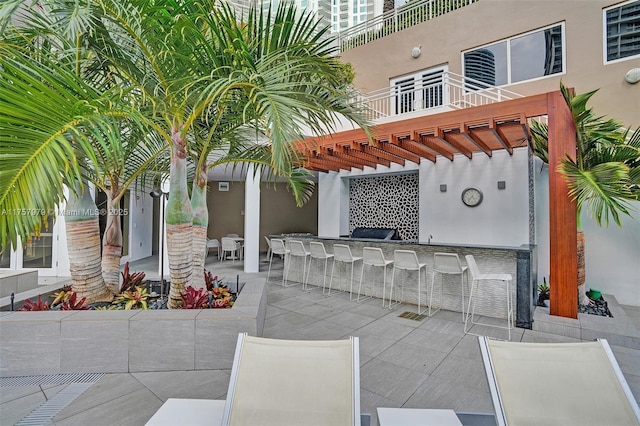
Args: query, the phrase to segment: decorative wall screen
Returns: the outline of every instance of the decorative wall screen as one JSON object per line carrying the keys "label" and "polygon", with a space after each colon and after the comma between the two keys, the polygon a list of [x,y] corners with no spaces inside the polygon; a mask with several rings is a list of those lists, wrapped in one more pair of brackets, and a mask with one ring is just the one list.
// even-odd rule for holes
{"label": "decorative wall screen", "polygon": [[409,174],[391,175],[351,179],[350,183],[349,206],[349,232],[358,227],[389,228],[397,228],[402,240],[419,240],[419,180],[417,172]]}

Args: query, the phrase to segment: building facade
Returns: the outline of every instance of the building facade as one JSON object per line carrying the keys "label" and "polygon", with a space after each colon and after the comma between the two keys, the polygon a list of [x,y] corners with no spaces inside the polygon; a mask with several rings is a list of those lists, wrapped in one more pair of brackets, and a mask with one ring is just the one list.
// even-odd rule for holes
{"label": "building facade", "polygon": [[[543,2],[532,0],[480,0],[384,36],[356,35],[358,46],[342,39],[341,58],[352,65],[356,74],[355,84],[375,107],[377,123],[393,123],[396,134],[403,140],[403,120],[479,105],[480,95],[492,98],[530,96],[557,91],[561,82],[578,93],[599,90],[589,103],[597,114],[616,119],[629,129],[640,127],[640,86],[632,77],[640,72],[640,0],[599,0]],[[358,168],[340,167],[319,173],[319,235],[330,237],[348,234],[355,217],[370,216],[352,209],[362,202],[351,200],[352,194],[372,185],[373,180],[389,175],[413,175],[417,178],[418,222],[408,224],[406,218],[390,217],[390,221],[401,220],[400,227],[413,226],[420,242],[443,242],[464,245],[537,246],[538,279],[549,278],[549,169],[531,154],[525,143],[511,152],[499,149],[465,155],[458,153],[448,155],[444,149],[431,158]],[[598,227],[584,211],[581,220],[587,243],[586,255],[587,285],[613,295],[623,304],[640,305],[640,203],[635,203],[632,217],[623,217],[623,226]],[[465,133],[462,128],[448,129],[424,129],[432,143],[455,143],[455,132]],[[468,187],[481,188],[485,202],[470,209],[461,202],[461,193]],[[466,134],[473,136],[473,128]]]}

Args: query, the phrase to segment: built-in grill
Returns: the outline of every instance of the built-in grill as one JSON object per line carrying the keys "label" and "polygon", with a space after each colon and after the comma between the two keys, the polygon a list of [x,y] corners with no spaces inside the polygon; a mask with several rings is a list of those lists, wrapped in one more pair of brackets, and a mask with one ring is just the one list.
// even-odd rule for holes
{"label": "built-in grill", "polygon": [[355,227],[351,234],[351,238],[371,239],[390,240],[400,240],[400,237],[398,233],[397,229],[387,228],[377,228],[359,227]]}

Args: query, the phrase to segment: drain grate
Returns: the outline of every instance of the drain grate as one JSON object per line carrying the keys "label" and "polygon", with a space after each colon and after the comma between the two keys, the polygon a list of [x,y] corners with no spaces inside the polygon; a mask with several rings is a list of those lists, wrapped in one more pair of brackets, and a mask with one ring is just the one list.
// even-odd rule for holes
{"label": "drain grate", "polygon": [[4,377],[0,377],[0,388],[13,387],[40,386],[41,385],[55,385],[79,383],[96,383],[103,375],[103,373],[70,373],[68,374],[56,374],[48,375],[26,376]]}
{"label": "drain grate", "polygon": [[426,316],[428,315],[414,313],[410,312],[403,312],[403,313],[399,315],[399,317],[407,319],[409,319],[417,321],[421,321],[428,317]]}
{"label": "drain grate", "polygon": [[39,406],[30,413],[14,425],[16,426],[30,426],[49,425],[54,417],[59,413],[84,392],[94,384],[92,383],[71,383],[62,390],[57,393],[51,398]]}
{"label": "drain grate", "polygon": [[32,426],[47,425],[51,424],[53,418],[102,377],[105,373],[71,373],[67,374],[60,374],[29,376],[0,377],[0,388],[22,387],[48,385],[68,385],[52,397],[43,403],[26,416],[19,421],[16,425],[23,426]]}

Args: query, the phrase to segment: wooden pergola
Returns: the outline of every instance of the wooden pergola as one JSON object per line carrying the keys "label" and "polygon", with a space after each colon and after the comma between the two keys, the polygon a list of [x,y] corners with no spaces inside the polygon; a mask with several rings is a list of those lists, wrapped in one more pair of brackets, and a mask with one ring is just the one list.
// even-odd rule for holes
{"label": "wooden pergola", "polygon": [[298,143],[298,151],[304,155],[306,168],[321,172],[362,169],[366,166],[375,167],[379,164],[389,167],[393,163],[404,165],[407,160],[418,164],[423,159],[435,162],[438,155],[452,162],[454,154],[463,154],[471,160],[475,154],[491,156],[494,150],[507,150],[511,155],[514,148],[525,146],[530,140],[528,119],[548,115],[549,140],[550,262],[550,314],[577,319],[577,245],[576,202],[569,197],[567,182],[557,170],[560,160],[568,155],[575,159],[576,147],[576,132],[571,114],[560,92],[556,91],[503,102],[377,125],[373,129],[373,140],[369,139],[362,129],[349,130],[330,135],[306,139]]}

